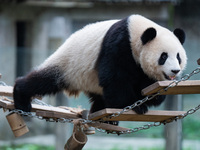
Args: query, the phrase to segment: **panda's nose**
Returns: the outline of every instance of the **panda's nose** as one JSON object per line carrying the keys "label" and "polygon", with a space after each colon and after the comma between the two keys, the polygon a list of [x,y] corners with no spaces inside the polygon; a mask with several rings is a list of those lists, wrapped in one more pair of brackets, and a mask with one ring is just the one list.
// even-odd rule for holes
{"label": "panda's nose", "polygon": [[177,74],[181,71],[179,70],[171,70],[171,72],[175,73],[173,74]]}

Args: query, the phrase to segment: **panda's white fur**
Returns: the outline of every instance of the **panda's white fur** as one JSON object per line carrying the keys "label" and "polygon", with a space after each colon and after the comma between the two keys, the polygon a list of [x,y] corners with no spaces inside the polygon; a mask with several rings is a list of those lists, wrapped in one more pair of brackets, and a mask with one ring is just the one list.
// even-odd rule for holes
{"label": "panda's white fur", "polygon": [[102,89],[99,85],[98,83],[98,79],[96,70],[94,70],[95,63],[99,54],[101,48],[101,44],[106,33],[111,26],[119,20],[112,20],[110,21],[104,21],[91,24],[87,25],[87,26],[71,35],[58,50],[45,61],[38,69],[42,69],[47,67],[50,65],[57,65],[64,71],[63,75],[66,81],[66,82],[70,82],[70,86],[66,92],[70,95],[76,94],[80,91],[88,92],[87,91],[93,92],[98,94],[102,94]]}
{"label": "panda's white fur", "polygon": [[[186,65],[187,59],[187,57],[184,49],[177,37],[172,32],[165,28],[155,23],[154,22],[139,15],[132,15],[129,19],[129,32],[134,34],[130,34],[131,47],[132,47],[134,59],[140,64],[143,70],[148,76],[152,78],[152,77],[158,80],[167,80],[161,72],[165,72],[166,75],[170,76],[174,76],[174,74],[170,71],[173,70],[182,70],[178,73],[181,74],[181,71],[183,71]],[[156,28],[157,34],[155,38],[155,39],[145,45],[142,45],[140,38],[143,32],[150,27]],[[169,57],[163,66],[158,66],[158,60],[162,52],[167,52],[169,56]],[[180,66],[176,57],[177,53],[179,53],[181,58],[183,58],[181,63]]]}
{"label": "panda's white fur", "polygon": [[[98,81],[97,73],[94,67],[101,48],[101,44],[106,33],[111,26],[119,20],[113,20],[107,21],[99,22],[85,26],[84,28],[76,32],[68,39],[64,43],[61,47],[42,64],[39,68],[45,68],[50,65],[58,65],[64,72],[63,76],[66,80],[66,82],[70,82],[70,86],[67,90],[70,94],[75,94],[80,91],[97,93],[98,94],[102,94],[102,87],[99,86]],[[185,67],[187,59],[185,51],[177,38],[172,32],[167,29],[140,15],[131,15],[128,20],[128,28],[130,33],[131,49],[132,47],[133,56],[137,63],[141,64],[143,71],[150,77],[159,80],[166,80],[161,72],[165,72],[166,75],[171,76],[175,76],[170,70],[183,70]],[[157,36],[152,42],[147,44],[143,46],[140,37],[145,30],[150,27],[154,27],[157,32]],[[158,60],[160,56],[163,51],[168,52],[169,56],[164,66],[158,66]],[[183,61],[179,67],[176,55],[179,52]]]}
{"label": "panda's white fur", "polygon": [[[140,98],[142,98],[141,91],[143,88],[158,80],[172,79],[182,71],[186,65],[187,57],[180,38],[172,32],[167,29],[140,15],[132,15],[127,18],[122,20],[114,20],[98,22],[87,26],[71,35],[58,49],[55,53],[50,56],[47,60],[36,69],[23,78],[16,80],[14,92],[15,107],[29,112],[31,108],[31,97],[38,95],[53,94],[62,90],[66,90],[70,94],[76,95],[81,91],[85,92],[90,97],[93,104],[90,112],[94,112],[104,108],[122,108],[133,103]],[[141,114],[147,112],[148,110],[147,106],[158,106],[164,100],[162,96],[157,96],[153,102],[148,102],[133,110]],[[159,65],[158,62],[163,52],[167,53],[168,57],[163,65]],[[153,31],[155,35],[146,40],[143,36],[148,31]],[[177,58],[177,54],[179,54],[181,59],[181,64]],[[173,73],[173,70],[178,70],[179,73]],[[185,34],[181,30],[181,33],[175,33],[178,34]],[[184,35],[181,36],[184,40]]]}

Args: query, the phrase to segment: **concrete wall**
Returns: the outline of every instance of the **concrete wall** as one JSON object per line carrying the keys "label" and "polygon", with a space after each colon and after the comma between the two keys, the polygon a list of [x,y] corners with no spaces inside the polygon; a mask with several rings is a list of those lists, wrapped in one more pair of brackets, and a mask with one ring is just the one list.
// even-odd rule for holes
{"label": "concrete wall", "polygon": [[14,21],[9,17],[5,15],[7,14],[0,14],[0,71],[2,75],[2,80],[6,82],[7,84],[12,85],[14,81],[15,75],[15,69],[16,55],[15,51],[16,47],[15,36],[15,28]]}
{"label": "concrete wall", "polygon": [[[200,44],[199,40],[200,34],[200,21],[199,17],[200,15],[200,11],[199,7],[200,5],[200,1],[196,0],[191,1],[183,0],[181,4],[175,8],[175,14],[176,14],[174,22],[174,26],[182,28],[185,31],[186,35],[186,40],[184,46],[186,50],[188,58],[188,63],[187,68],[185,72],[188,73],[190,72],[197,67],[196,59],[200,58],[200,48],[199,50]],[[199,79],[199,76],[195,76],[195,77],[191,79]]]}

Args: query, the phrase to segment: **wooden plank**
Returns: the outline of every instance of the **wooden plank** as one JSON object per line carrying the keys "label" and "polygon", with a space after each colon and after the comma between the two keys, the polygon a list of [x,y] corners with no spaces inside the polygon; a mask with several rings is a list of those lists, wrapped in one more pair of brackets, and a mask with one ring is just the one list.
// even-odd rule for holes
{"label": "wooden plank", "polygon": [[0,106],[6,109],[10,109],[10,110],[14,109],[14,103],[13,102],[2,99],[0,99]]}
{"label": "wooden plank", "polygon": [[77,114],[69,112],[65,113],[67,112],[63,112],[51,111],[44,111],[36,110],[36,115],[41,116],[47,118],[63,118],[67,119],[68,118],[73,119],[77,119],[81,117],[82,116],[78,116]]}
{"label": "wooden plank", "polygon": [[130,129],[122,127],[109,124],[103,123],[88,123],[87,125],[97,128],[106,130],[111,131],[116,131],[117,132],[129,130]]}
{"label": "wooden plank", "polygon": [[[172,88],[170,88],[165,92],[161,94],[163,95],[168,95],[185,94],[200,94],[200,80],[186,80],[188,81],[183,81],[181,82],[176,86]],[[149,95],[153,94],[166,87],[171,83],[173,82],[171,81],[159,81],[149,86],[142,90],[142,94],[145,95]]]}
{"label": "wooden plank", "polygon": [[7,96],[12,97],[13,95],[13,87],[11,86],[0,86],[0,96]]}
{"label": "wooden plank", "polygon": [[45,106],[40,105],[36,104],[32,104],[32,110],[30,110],[37,113],[35,114],[39,114],[42,115],[42,114],[47,117],[60,118],[79,118],[77,114],[76,113],[72,113],[71,111],[57,107]]}
{"label": "wooden plank", "polygon": [[174,117],[182,114],[186,112],[183,111],[161,111],[151,110],[146,113],[147,114],[141,115],[137,114],[133,111],[125,112],[119,116],[111,119],[105,118],[104,117],[108,116],[116,112],[122,111],[122,109],[111,109],[107,108],[91,114],[89,116],[89,120],[98,120],[103,118],[103,120],[108,121],[134,121],[151,122],[158,122],[163,121],[167,119],[172,118]]}
{"label": "wooden plank", "polygon": [[[73,118],[80,118],[78,117],[80,116],[75,113],[73,113],[69,110],[64,109],[57,107],[44,106],[36,104],[32,104],[32,110],[30,111],[35,112],[37,112],[41,114],[41,116],[43,111],[43,115],[47,117],[47,116],[51,117],[62,118],[62,117],[64,118],[68,117]],[[15,109],[14,104],[13,102],[1,99],[0,100],[0,106],[7,109],[11,109],[9,110]],[[46,110],[46,115],[45,113]]]}

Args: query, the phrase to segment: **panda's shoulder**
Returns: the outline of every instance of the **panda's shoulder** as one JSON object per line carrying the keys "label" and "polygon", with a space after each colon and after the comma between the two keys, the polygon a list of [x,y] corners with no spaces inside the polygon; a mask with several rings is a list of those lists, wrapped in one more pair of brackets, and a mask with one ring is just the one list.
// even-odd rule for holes
{"label": "panda's shoulder", "polygon": [[90,23],[85,26],[81,29],[78,31],[91,31],[92,29],[92,31],[96,30],[109,29],[112,25],[118,21],[119,20],[107,20],[105,21],[99,21],[94,23]]}

